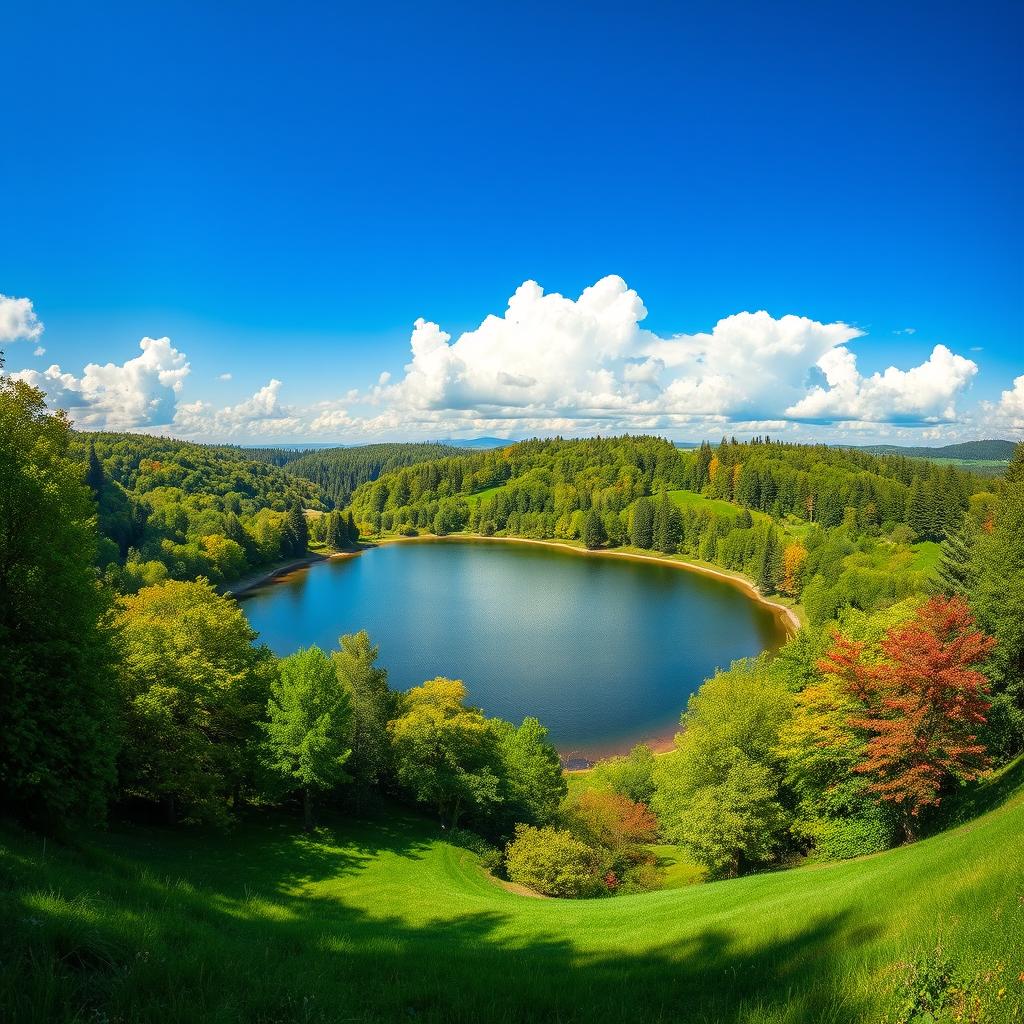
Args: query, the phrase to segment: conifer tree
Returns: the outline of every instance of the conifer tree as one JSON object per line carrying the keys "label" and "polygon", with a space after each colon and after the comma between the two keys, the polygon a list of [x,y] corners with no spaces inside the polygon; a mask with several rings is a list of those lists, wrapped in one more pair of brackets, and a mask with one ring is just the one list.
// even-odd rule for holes
{"label": "conifer tree", "polygon": [[309,539],[308,528],[301,504],[296,502],[288,510],[285,526],[285,530],[288,537],[290,550],[286,553],[298,556],[304,554],[308,549],[308,543]]}
{"label": "conifer tree", "polygon": [[967,517],[963,517],[958,529],[948,533],[941,546],[940,559],[936,574],[943,593],[949,596],[959,596],[964,597],[971,592],[976,581],[976,567],[973,560],[973,554],[975,539],[974,531]]}
{"label": "conifer tree", "polygon": [[87,469],[85,480],[87,484],[91,489],[96,500],[100,500],[105,479],[104,470],[95,450],[95,443],[90,440]]}
{"label": "conifer tree", "polygon": [[592,507],[589,511],[584,522],[583,539],[587,548],[593,550],[601,547],[606,539],[604,526],[598,511]]}
{"label": "conifer tree", "polygon": [[631,538],[633,546],[645,549],[651,549],[653,541],[654,509],[652,501],[647,497],[641,497],[636,502],[633,509],[631,524]]}

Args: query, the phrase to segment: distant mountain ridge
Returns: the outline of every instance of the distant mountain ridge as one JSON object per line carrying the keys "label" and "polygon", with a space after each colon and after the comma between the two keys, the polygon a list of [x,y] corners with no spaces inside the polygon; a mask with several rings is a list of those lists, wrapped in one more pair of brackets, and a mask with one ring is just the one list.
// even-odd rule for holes
{"label": "distant mountain ridge", "polygon": [[939,447],[913,447],[894,445],[880,445],[858,446],[858,450],[866,451],[872,454],[887,454],[918,458],[974,460],[979,461],[1010,461],[1016,448],[1016,442],[1003,439],[988,439],[958,443]]}

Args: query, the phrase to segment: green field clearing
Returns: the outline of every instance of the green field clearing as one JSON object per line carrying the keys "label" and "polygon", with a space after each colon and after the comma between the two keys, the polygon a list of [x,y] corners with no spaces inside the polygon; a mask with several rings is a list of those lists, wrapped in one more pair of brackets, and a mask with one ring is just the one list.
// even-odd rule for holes
{"label": "green field clearing", "polygon": [[499,491],[503,487],[499,486],[495,486],[469,495],[465,495],[464,498],[471,508],[476,506],[482,499],[490,497]]}
{"label": "green field clearing", "polygon": [[9,1021],[451,1021],[535,1021],[586,1022],[659,1021],[830,1022],[927,1020],[921,1002],[943,991],[951,1006],[980,1006],[979,1015],[938,1019],[1017,1020],[1024,1003],[1024,772],[1020,761],[972,793],[970,809],[986,811],[975,821],[917,844],[860,860],[809,867],[705,885],[685,885],[685,867],[678,869],[682,888],[594,901],[537,900],[501,888],[482,871],[474,854],[448,844],[434,824],[397,810],[366,823],[336,820],[307,838],[293,816],[262,816],[225,833],[117,826],[76,849],[58,847],[11,827],[0,831],[0,1016]]}
{"label": "green field clearing", "polygon": [[[741,511],[740,506],[725,500],[710,498],[699,493],[687,490],[674,490],[667,492],[670,498],[680,509],[689,508],[696,510],[703,509],[721,516],[736,517]],[[752,516],[755,521],[768,518],[765,514],[755,510],[750,510]]]}

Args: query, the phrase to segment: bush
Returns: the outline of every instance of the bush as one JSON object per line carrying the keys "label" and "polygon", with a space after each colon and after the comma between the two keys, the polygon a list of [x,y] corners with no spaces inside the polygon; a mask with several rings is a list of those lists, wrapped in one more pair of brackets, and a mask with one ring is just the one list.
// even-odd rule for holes
{"label": "bush", "polygon": [[397,532],[400,536],[407,537],[414,537],[419,535],[419,532],[417,528],[408,524],[404,524],[398,528]]}
{"label": "bush", "polygon": [[652,863],[641,863],[631,867],[623,873],[618,890],[622,894],[626,894],[652,891],[662,888],[663,873]]}
{"label": "bush", "polygon": [[812,823],[806,830],[814,839],[817,851],[824,857],[831,860],[847,859],[883,851],[891,847],[894,840],[894,829],[892,821],[883,813],[875,815],[851,818],[822,818]]}
{"label": "bush", "polygon": [[597,788],[606,788],[637,803],[649,804],[654,794],[653,770],[655,762],[653,753],[648,746],[641,744],[634,747],[628,755],[612,757],[598,762],[591,771],[591,778]]}
{"label": "bush", "polygon": [[599,895],[606,889],[599,875],[599,859],[591,848],[574,837],[570,832],[549,827],[538,828],[526,825],[517,825],[515,838],[506,848],[506,868],[509,879],[546,895],[573,898]]}

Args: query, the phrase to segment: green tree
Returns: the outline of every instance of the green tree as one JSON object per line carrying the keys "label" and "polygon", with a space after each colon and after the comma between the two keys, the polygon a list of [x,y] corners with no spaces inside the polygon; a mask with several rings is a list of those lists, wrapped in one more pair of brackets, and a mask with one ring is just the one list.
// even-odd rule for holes
{"label": "green tree", "polygon": [[936,577],[945,595],[966,597],[973,589],[976,583],[976,568],[974,561],[975,531],[967,516],[962,516],[958,526],[948,531],[941,547],[939,564],[936,571]]}
{"label": "green tree", "polygon": [[557,751],[548,740],[548,731],[536,718],[526,717],[518,728],[500,719],[493,722],[501,768],[502,816],[510,823],[545,824],[551,820],[568,790]]}
{"label": "green tree", "polygon": [[991,530],[981,532],[977,539],[973,564],[976,577],[968,602],[980,627],[996,637],[997,643],[989,660],[988,673],[993,685],[993,699],[986,736],[987,744],[998,753],[1006,755],[1024,748],[1024,444],[1020,444],[1008,469],[995,511]]}
{"label": "green tree", "polygon": [[658,503],[655,509],[652,527],[652,547],[661,552],[667,554],[674,553],[678,548],[681,535],[681,517],[678,510],[669,497],[667,491],[662,490]]}
{"label": "green tree", "polygon": [[499,759],[494,731],[480,710],[465,705],[466,688],[461,681],[438,677],[402,695],[399,716],[389,724],[396,774],[399,781],[417,801],[433,807],[445,824],[455,827],[466,812],[486,815],[500,799]]}
{"label": "green tree", "polygon": [[597,853],[569,831],[548,827],[539,828],[522,824],[516,827],[515,839],[506,847],[506,870],[511,881],[529,887],[545,895],[567,898],[574,898],[597,895],[604,889],[599,873],[600,859]]}
{"label": "green tree", "polygon": [[662,758],[656,767],[653,806],[666,836],[685,846],[693,857],[717,876],[730,876],[771,860],[783,844],[787,819],[780,801],[782,766],[777,751],[780,728],[790,715],[792,698],[784,684],[773,672],[765,656],[739,662],[705,682],[689,702],[674,756]]}
{"label": "green tree", "polygon": [[311,646],[279,661],[277,677],[272,683],[267,712],[267,766],[289,786],[302,792],[304,825],[307,831],[313,829],[313,794],[336,788],[348,778],[345,768],[351,752],[348,744],[352,713],[350,692],[339,679],[335,666],[319,647]]}
{"label": "green tree", "polygon": [[390,763],[390,742],[386,724],[394,716],[398,696],[389,688],[387,670],[376,665],[378,650],[365,630],[338,638],[340,650],[331,655],[338,678],[350,695],[351,717],[348,737],[351,753],[345,767],[352,781],[350,789],[357,804],[362,804],[373,789],[379,786],[387,776]]}
{"label": "green tree", "polygon": [[96,452],[94,443],[90,442],[85,481],[92,491],[95,498],[99,501],[105,482],[104,470]]}
{"label": "green tree", "polygon": [[41,391],[0,375],[0,720],[0,803],[48,828],[102,820],[113,781],[118,733],[110,635],[100,622],[109,602],[93,568],[96,551],[96,508],[89,487],[84,483],[80,465],[69,456],[71,429],[65,413],[48,413]]}
{"label": "green tree", "polygon": [[592,550],[600,548],[604,543],[606,538],[604,526],[600,515],[595,508],[591,508],[588,512],[584,521],[583,538],[586,547]]}
{"label": "green tree", "polygon": [[120,759],[121,785],[126,791],[163,803],[168,820],[174,820],[180,809],[186,818],[224,823],[230,816],[229,801],[252,778],[273,658],[265,647],[254,646],[257,635],[234,600],[218,594],[206,580],[194,582],[170,581],[146,588],[120,602],[115,621],[121,646],[120,671],[125,712],[126,741]]}
{"label": "green tree", "polygon": [[590,773],[590,779],[596,788],[606,788],[637,803],[650,804],[654,793],[654,777],[655,757],[651,748],[644,744],[640,744],[633,747],[628,755],[611,757],[597,762]]}
{"label": "green tree", "polygon": [[634,547],[650,549],[653,543],[654,505],[648,497],[641,497],[634,504],[630,527],[631,540]]}
{"label": "green tree", "polygon": [[773,528],[765,532],[760,553],[756,580],[758,589],[762,595],[770,595],[776,593],[777,579],[778,538]]}
{"label": "green tree", "polygon": [[289,508],[285,522],[285,529],[288,539],[289,549],[287,553],[297,555],[305,554],[308,549],[309,534],[307,522],[300,502],[295,502]]}

